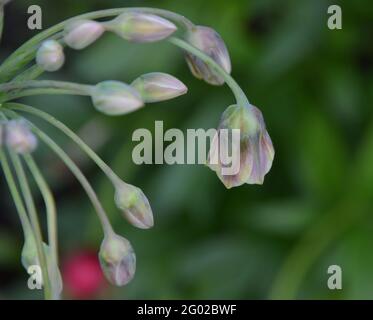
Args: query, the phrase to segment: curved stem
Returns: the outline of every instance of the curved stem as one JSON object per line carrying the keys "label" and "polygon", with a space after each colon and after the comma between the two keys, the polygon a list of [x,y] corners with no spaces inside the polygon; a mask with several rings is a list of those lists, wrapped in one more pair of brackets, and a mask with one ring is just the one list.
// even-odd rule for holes
{"label": "curved stem", "polygon": [[132,8],[121,8],[102,10],[88,13],[77,16],[66,20],[40,33],[22,45],[8,57],[0,67],[0,78],[2,82],[7,81],[12,78],[16,72],[32,59],[39,44],[44,40],[51,37],[57,33],[62,31],[69,22],[78,19],[97,19],[113,17],[117,16],[125,12],[138,12],[158,15],[171,20],[174,22],[187,29],[193,28],[194,24],[185,17],[173,12],[161,9],[151,8],[134,7]]}
{"label": "curved stem", "polygon": [[20,186],[25,199],[26,204],[30,217],[32,227],[34,231],[36,242],[37,251],[42,272],[43,276],[43,282],[47,299],[51,299],[51,286],[49,277],[48,272],[48,267],[45,252],[43,247],[43,243],[42,234],[35,206],[29,185],[19,156],[9,149],[9,153],[11,157]]}
{"label": "curved stem", "polygon": [[27,105],[21,104],[11,103],[7,103],[4,107],[14,110],[22,111],[39,117],[43,119],[53,126],[60,130],[75,142],[101,169],[114,185],[122,181],[104,161],[76,134],[64,124],[49,114],[45,112]]}
{"label": "curved stem", "polygon": [[32,156],[26,153],[23,157],[38,186],[44,200],[47,214],[48,228],[48,243],[50,247],[51,251],[53,265],[58,265],[58,253],[57,218],[55,201],[52,193],[49,187],[39,169]]}
{"label": "curved stem", "polygon": [[75,91],[82,94],[88,95],[92,88],[91,85],[80,84],[71,82],[57,81],[49,80],[30,80],[26,81],[19,81],[2,84],[0,86],[0,92],[6,92],[14,90],[35,89],[40,89],[44,88],[51,89],[61,89],[71,91]]}
{"label": "curved stem", "polygon": [[[33,130],[45,144],[53,150],[66,165],[78,180],[86,192],[92,203],[100,220],[105,235],[109,235],[114,233],[113,229],[105,211],[104,210],[94,190],[89,182],[85,176],[78,167],[69,156],[65,153],[63,149],[57,145],[54,141],[35,125],[31,121],[27,120]],[[7,109],[7,113],[14,118],[20,117],[13,111]]]}
{"label": "curved stem", "polygon": [[204,62],[216,72],[221,76],[222,76],[227,84],[231,89],[234,94],[238,104],[247,105],[245,104],[251,105],[250,104],[244,92],[233,78],[221,67],[210,57],[200,50],[181,39],[172,37],[167,40],[171,43],[192,54],[196,56]]}
{"label": "curved stem", "polygon": [[46,80],[27,80],[29,81],[17,82],[13,82],[7,83],[0,85],[0,92],[4,93],[5,95],[0,102],[3,102],[22,97],[30,95],[43,94],[63,94],[82,95],[86,96],[90,95],[93,86],[89,85],[75,83],[69,82]]}
{"label": "curved stem", "polygon": [[24,205],[21,196],[19,192],[13,175],[3,148],[0,148],[0,160],[1,164],[4,174],[6,180],[16,208],[20,219],[22,228],[25,236],[25,239],[30,236],[34,236],[30,222]]}

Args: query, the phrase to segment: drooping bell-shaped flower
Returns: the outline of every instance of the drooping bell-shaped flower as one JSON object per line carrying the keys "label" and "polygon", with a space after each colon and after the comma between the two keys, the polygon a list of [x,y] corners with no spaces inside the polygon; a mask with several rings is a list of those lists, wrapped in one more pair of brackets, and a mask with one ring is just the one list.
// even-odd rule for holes
{"label": "drooping bell-shaped flower", "polygon": [[105,114],[110,115],[121,115],[132,112],[142,107],[144,103],[139,93],[135,89],[128,85],[124,83],[117,81],[105,81],[96,85],[92,90],[91,95],[93,103],[96,109]]}
{"label": "drooping bell-shaped flower", "polygon": [[64,55],[63,48],[58,41],[54,40],[45,40],[41,45],[37,52],[36,57],[36,62],[42,69],[46,71],[53,72],[59,70],[63,65],[65,61],[65,57]]}
{"label": "drooping bell-shaped flower", "polygon": [[[194,28],[189,30],[186,35],[186,39],[190,44],[199,49],[209,56],[222,68],[228,73],[231,74],[231,62],[228,50],[222,38],[214,29],[203,26],[197,26]],[[220,85],[224,84],[224,79],[213,70],[204,62],[193,54],[185,53],[186,59],[189,67],[194,76],[205,81],[210,84],[215,85]]]}
{"label": "drooping bell-shaped flower", "polygon": [[125,12],[120,15],[111,21],[105,23],[106,29],[115,33],[126,40],[139,43],[154,42],[162,40],[168,37],[177,30],[177,27],[171,22],[163,18],[156,15],[136,12]]}
{"label": "drooping bell-shaped flower", "polygon": [[145,74],[136,79],[131,85],[133,87],[139,92],[142,98],[146,103],[150,103],[163,101],[171,99],[177,97],[186,93],[188,89],[181,81],[174,77],[165,73],[155,72],[151,73]]}
{"label": "drooping bell-shaped flower", "polygon": [[119,286],[123,286],[130,282],[133,278],[136,270],[136,256],[130,243],[127,239],[115,234],[109,234],[111,235],[106,235],[101,245],[99,256],[101,267],[107,280],[114,285]]}
{"label": "drooping bell-shaped flower", "polygon": [[[271,139],[267,131],[261,111],[257,108],[253,106],[246,106],[232,105],[223,113],[219,127],[211,146],[208,162],[208,166],[215,171],[220,179],[227,188],[230,188],[244,184],[262,184],[265,176],[271,168],[274,157],[274,150]],[[222,155],[226,154],[230,147],[232,150],[231,165],[222,160]],[[239,135],[229,134],[225,134],[228,130],[234,133],[235,129]],[[233,163],[235,164],[233,170],[228,171]]]}
{"label": "drooping bell-shaped flower", "polygon": [[147,198],[142,191],[142,190],[132,185],[123,182],[116,185],[115,196],[115,203],[119,210],[121,210],[125,218],[133,225],[141,229],[148,229],[154,226],[154,220],[152,211],[151,207]]}
{"label": "drooping bell-shaped flower", "polygon": [[75,20],[68,24],[65,28],[64,33],[65,31],[64,39],[65,43],[70,47],[76,50],[80,50],[87,47],[98,39],[105,31],[105,27],[99,22],[91,20]]}
{"label": "drooping bell-shaped flower", "polygon": [[36,148],[38,143],[36,136],[32,132],[29,127],[26,121],[22,120],[11,120],[6,123],[5,134],[5,144],[11,149],[15,152],[19,154],[25,154],[33,152]]}

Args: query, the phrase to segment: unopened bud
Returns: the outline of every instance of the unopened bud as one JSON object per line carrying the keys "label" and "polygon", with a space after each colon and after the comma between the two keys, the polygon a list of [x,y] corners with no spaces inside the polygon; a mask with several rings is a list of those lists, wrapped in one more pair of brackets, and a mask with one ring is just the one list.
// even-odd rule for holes
{"label": "unopened bud", "polygon": [[96,21],[90,20],[75,20],[68,24],[65,29],[64,42],[70,47],[77,50],[80,50],[85,48],[94,42],[103,34],[105,30],[104,26],[100,23]]}
{"label": "unopened bud", "polygon": [[21,258],[21,262],[26,271],[27,271],[29,267],[35,265],[39,265],[39,263],[36,246],[35,240],[33,236],[29,235],[25,237],[25,242],[22,249]]}
{"label": "unopened bud", "polygon": [[[222,38],[216,31],[211,28],[203,26],[196,26],[196,27],[188,31],[186,39],[190,44],[199,49],[209,56],[221,67],[228,73],[231,73],[231,63],[228,50]],[[213,85],[220,85],[224,84],[224,79],[208,66],[207,64],[197,57],[189,53],[186,53],[186,59],[191,71],[196,78],[201,79]]]}
{"label": "unopened bud", "polygon": [[136,256],[130,243],[127,239],[115,234],[110,235],[106,235],[101,245],[99,255],[100,264],[104,274],[110,283],[117,286],[123,286],[130,282],[133,278],[136,270]]}
{"label": "unopened bud", "polygon": [[37,146],[37,139],[30,129],[27,123],[23,120],[12,120],[7,122],[6,126],[5,139],[5,144],[15,152],[19,154],[24,154],[33,152]]}
{"label": "unopened bud", "polygon": [[93,89],[91,94],[93,103],[96,109],[105,114],[110,115],[121,115],[132,112],[142,107],[144,103],[141,98],[139,93],[132,87],[124,83],[116,81],[105,81],[96,85]]}
{"label": "unopened bud", "polygon": [[163,101],[171,99],[177,97],[186,93],[188,89],[181,81],[174,77],[168,74],[154,72],[156,73],[151,73],[145,74],[136,79],[131,85],[134,88],[139,92],[143,100],[148,103]]}
{"label": "unopened bud", "polygon": [[121,210],[125,218],[133,225],[141,229],[147,229],[152,228],[154,224],[153,213],[148,200],[142,191],[142,190],[132,185],[123,182],[116,186],[115,195],[115,203],[119,210]]}
{"label": "unopened bud", "polygon": [[59,70],[63,65],[65,61],[65,57],[64,55],[63,48],[60,43],[54,40],[45,40],[41,45],[37,52],[36,57],[36,62],[43,70],[51,72]]}
{"label": "unopened bud", "polygon": [[121,37],[129,41],[141,43],[144,42],[153,42],[165,39],[177,30],[177,27],[171,22],[156,15],[133,12],[125,12],[110,22],[106,23],[107,29],[117,34]]}

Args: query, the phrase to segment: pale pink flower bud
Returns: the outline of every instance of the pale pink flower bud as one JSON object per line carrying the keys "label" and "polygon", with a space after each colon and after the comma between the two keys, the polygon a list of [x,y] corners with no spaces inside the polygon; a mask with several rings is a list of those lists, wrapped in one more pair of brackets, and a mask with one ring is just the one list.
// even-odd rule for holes
{"label": "pale pink flower bud", "polygon": [[75,20],[68,24],[65,29],[64,42],[70,47],[77,50],[80,50],[85,48],[97,40],[103,34],[105,30],[104,26],[100,23],[96,21],[90,20]]}
{"label": "pale pink flower bud", "polygon": [[116,81],[105,81],[96,85],[93,89],[91,93],[92,100],[95,107],[99,111],[108,115],[121,115],[132,112],[141,108],[144,104],[139,93],[135,89],[128,85],[124,83]]}
{"label": "pale pink flower bud", "polygon": [[[221,37],[214,29],[203,26],[197,26],[187,32],[186,39],[190,44],[199,49],[209,56],[221,67],[228,73],[231,74],[231,63],[229,53],[225,44]],[[189,53],[186,53],[186,59],[191,71],[196,78],[205,80],[208,83],[214,85],[220,85],[224,84],[224,79],[208,66],[207,64],[197,57]]]}
{"label": "pale pink flower bud", "polygon": [[36,62],[43,70],[51,72],[59,70],[63,65],[65,61],[65,57],[64,55],[63,48],[60,43],[54,40],[45,40],[41,45],[37,52],[36,57]]}
{"label": "pale pink flower bud", "polygon": [[177,97],[186,93],[188,89],[181,81],[174,77],[168,74],[156,72],[152,73],[145,74],[136,79],[131,85],[133,87],[139,92],[143,100],[148,103],[163,101],[171,99]]}
{"label": "pale pink flower bud", "polygon": [[36,148],[38,142],[36,136],[33,134],[28,125],[24,120],[12,120],[7,122],[6,126],[5,137],[5,144],[15,152],[19,154],[24,154],[33,152]]}
{"label": "pale pink flower bud", "polygon": [[119,210],[121,210],[126,220],[136,227],[143,229],[148,229],[154,226],[154,222],[152,210],[148,200],[142,191],[142,190],[132,185],[123,182],[116,185],[115,196],[115,203]]}
{"label": "pale pink flower bud", "polygon": [[110,235],[106,235],[101,245],[99,256],[101,267],[105,276],[110,283],[117,286],[123,286],[130,282],[133,278],[136,270],[136,256],[130,243],[127,239],[115,234]]}
{"label": "pale pink flower bud", "polygon": [[[257,108],[253,106],[242,106],[234,105],[225,110],[222,116],[218,131],[213,141],[209,155],[208,166],[215,171],[220,179],[227,188],[230,188],[244,184],[262,184],[264,180],[264,176],[270,171],[274,157],[274,150],[271,139],[267,131],[261,111]],[[224,166],[219,157],[219,161],[214,162],[218,148],[233,144],[230,139],[225,143],[221,135],[222,129],[226,129],[230,130],[235,129],[240,129],[239,150],[239,154],[234,155],[238,160],[239,165],[237,173],[229,175],[222,174],[222,170]]]}
{"label": "pale pink flower bud", "polygon": [[163,18],[156,15],[133,12],[125,12],[106,24],[107,30],[114,32],[126,40],[139,43],[148,42],[153,42],[165,39],[177,30],[177,27],[171,22]]}

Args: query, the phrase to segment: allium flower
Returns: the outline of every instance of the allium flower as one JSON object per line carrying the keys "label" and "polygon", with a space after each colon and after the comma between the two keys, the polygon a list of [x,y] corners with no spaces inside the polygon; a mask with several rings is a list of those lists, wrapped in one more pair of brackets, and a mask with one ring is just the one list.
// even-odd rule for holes
{"label": "allium flower", "polygon": [[93,103],[96,109],[108,115],[121,115],[132,112],[142,107],[144,103],[141,98],[139,93],[132,87],[124,83],[116,81],[105,81],[96,85],[93,90],[91,94]]}
{"label": "allium flower", "polygon": [[146,42],[153,42],[165,39],[177,30],[177,27],[171,22],[163,18],[156,15],[133,12],[125,12],[106,24],[107,30],[112,31],[119,35],[121,37],[129,41],[141,43]]}
{"label": "allium flower", "polygon": [[[197,26],[193,29],[187,32],[186,39],[190,44],[199,49],[209,56],[228,73],[231,74],[231,63],[229,53],[225,44],[221,37],[214,29],[203,26]],[[190,53],[185,53],[186,59],[191,71],[196,78],[205,80],[208,83],[214,85],[220,85],[224,84],[224,79],[213,70],[203,61]]]}
{"label": "allium flower", "polygon": [[132,247],[129,241],[124,238],[116,234],[106,235],[101,245],[99,256],[101,267],[107,280],[114,285],[123,286],[130,282],[134,276],[136,268],[136,257]]}
{"label": "allium flower", "polygon": [[77,50],[80,50],[85,48],[94,42],[103,34],[105,30],[104,26],[100,23],[95,21],[89,20],[76,20],[67,25],[65,29],[64,42],[70,47]]}
{"label": "allium flower", "polygon": [[[232,105],[223,113],[219,127],[218,132],[213,141],[209,156],[209,161],[208,166],[215,171],[220,179],[227,188],[230,188],[244,184],[262,184],[264,180],[264,176],[270,171],[274,157],[274,150],[271,139],[267,131],[261,111],[257,108],[253,106],[244,106]],[[239,154],[233,155],[237,157],[239,161],[239,169],[237,174],[228,175],[222,174],[223,165],[217,153],[220,146],[226,146],[232,143],[232,141],[222,143],[221,135],[222,129],[226,129],[230,130],[235,129],[240,129]],[[217,159],[219,160],[216,162],[212,160]]]}
{"label": "allium flower", "polygon": [[152,228],[154,224],[153,213],[148,200],[144,194],[141,189],[131,185],[123,182],[116,186],[115,198],[115,202],[118,209],[122,211],[125,218],[133,225],[139,228],[143,229],[147,229]]}
{"label": "allium flower", "polygon": [[30,129],[26,122],[23,120],[12,120],[7,122],[6,126],[5,139],[5,144],[14,151],[19,154],[24,154],[33,152],[37,146],[37,139]]}
{"label": "allium flower", "polygon": [[57,41],[53,40],[45,40],[41,45],[37,52],[36,59],[37,64],[44,70],[51,72],[59,70],[63,65],[65,61],[65,55],[64,57],[63,47]]}
{"label": "allium flower", "polygon": [[147,103],[158,102],[168,100],[177,97],[186,93],[188,89],[181,81],[174,77],[168,74],[156,72],[152,73],[145,74],[136,79],[131,85],[133,87],[139,92],[143,100]]}

